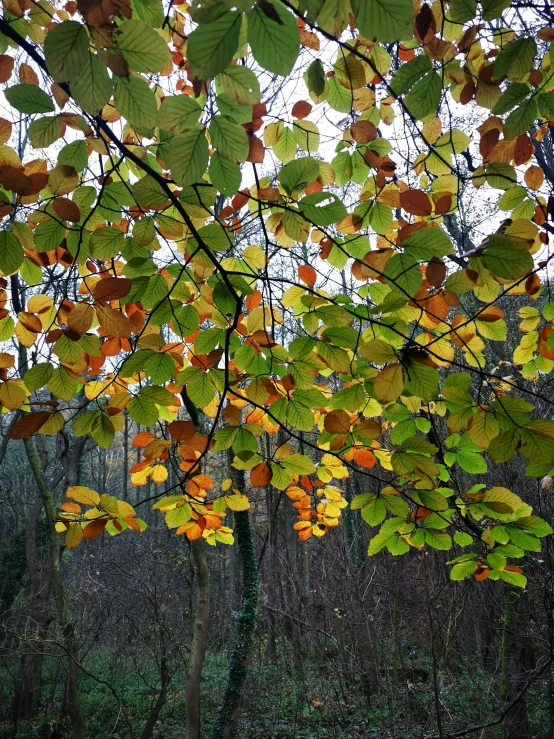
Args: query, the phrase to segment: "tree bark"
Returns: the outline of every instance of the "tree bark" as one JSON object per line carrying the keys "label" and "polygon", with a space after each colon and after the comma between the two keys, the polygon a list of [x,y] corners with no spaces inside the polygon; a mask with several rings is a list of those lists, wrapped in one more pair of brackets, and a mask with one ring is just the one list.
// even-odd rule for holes
{"label": "tree bark", "polygon": [[186,739],[201,739],[200,691],[202,672],[206,650],[207,630],[209,615],[209,574],[203,538],[191,542],[191,548],[196,577],[196,606],[191,654],[185,689]]}
{"label": "tree bark", "polygon": [[[213,739],[232,739],[236,732],[236,723],[255,632],[259,598],[259,577],[251,522],[249,510],[234,512],[235,531],[242,576],[242,600],[236,635],[230,660],[227,684],[213,733]],[[244,475],[240,475],[242,479],[242,488],[237,485],[240,489],[244,489]]]}
{"label": "tree bark", "polygon": [[68,678],[66,696],[66,705],[71,724],[73,739],[84,739],[85,735],[84,723],[80,708],[78,689],[78,648],[73,624],[70,615],[66,596],[61,577],[60,564],[60,549],[58,541],[58,535],[55,529],[56,510],[53,497],[46,484],[35,444],[32,437],[24,440],[25,449],[42,501],[48,525],[50,569],[51,583],[55,599],[57,615],[67,658]]}

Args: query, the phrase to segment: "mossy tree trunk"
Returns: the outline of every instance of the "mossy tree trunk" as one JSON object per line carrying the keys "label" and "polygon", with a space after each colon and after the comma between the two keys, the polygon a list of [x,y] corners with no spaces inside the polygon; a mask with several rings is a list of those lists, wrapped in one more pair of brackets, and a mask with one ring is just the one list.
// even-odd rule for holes
{"label": "mossy tree trunk", "polygon": [[78,690],[78,678],[79,666],[77,641],[61,576],[59,536],[55,529],[56,509],[53,497],[45,481],[36,447],[32,438],[28,438],[23,440],[26,452],[42,501],[48,524],[51,584],[55,599],[57,615],[67,659],[68,675],[66,694],[66,708],[70,719],[73,739],[85,739],[85,728],[80,706]]}
{"label": "mossy tree trunk", "polygon": [[[237,718],[254,638],[259,600],[259,578],[250,512],[247,510],[234,512],[234,529],[242,578],[241,599],[241,607],[237,625],[235,640],[232,650],[226,687],[213,732],[213,739],[230,739],[235,736]],[[244,490],[244,475],[233,470],[234,483],[240,490]]]}

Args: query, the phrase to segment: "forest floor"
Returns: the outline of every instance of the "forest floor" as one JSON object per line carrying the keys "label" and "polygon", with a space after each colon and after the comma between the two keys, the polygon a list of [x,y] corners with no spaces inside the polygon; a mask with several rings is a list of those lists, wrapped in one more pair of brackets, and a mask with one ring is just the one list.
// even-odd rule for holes
{"label": "forest floor", "polygon": [[[295,664],[282,654],[278,665],[264,664],[261,653],[251,667],[237,734],[237,739],[422,739],[436,730],[432,682],[427,663],[421,658],[408,665],[403,675],[386,678],[367,702],[359,685],[349,680],[339,660],[331,658],[326,665],[305,659]],[[157,695],[157,674],[154,662],[143,655],[125,656],[104,650],[90,653],[84,662],[89,673],[113,686],[126,707],[127,718],[106,686],[85,675],[79,684],[88,739],[129,739],[140,736],[144,722]],[[13,665],[0,664],[0,738],[5,739],[65,739],[70,737],[69,722],[62,716],[63,664],[50,658],[45,661],[41,710],[35,720],[13,722],[8,718],[13,688]],[[457,667],[455,676],[449,672],[443,676],[441,687],[441,710],[443,726],[457,730],[495,720],[500,710],[496,678],[473,666]],[[177,669],[170,685],[167,703],[162,710],[152,739],[183,739],[184,723],[184,670]],[[207,737],[225,686],[227,655],[208,655],[203,682],[203,717]],[[548,708],[544,686],[536,685],[529,692],[528,710],[533,735],[540,739],[547,736]],[[500,726],[477,733],[482,739],[498,739],[504,735]]]}

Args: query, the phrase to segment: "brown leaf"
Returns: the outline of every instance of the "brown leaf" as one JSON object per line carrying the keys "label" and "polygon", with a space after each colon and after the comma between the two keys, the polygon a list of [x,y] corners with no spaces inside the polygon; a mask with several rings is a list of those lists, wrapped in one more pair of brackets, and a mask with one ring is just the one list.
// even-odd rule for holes
{"label": "brown leaf", "polygon": [[350,422],[350,416],[346,411],[340,410],[334,410],[327,414],[326,415],[324,421],[324,427],[327,432],[334,434],[344,434],[349,432],[351,423]]}
{"label": "brown leaf", "polygon": [[22,170],[16,167],[9,165],[2,165],[0,168],[0,184],[7,189],[17,193],[20,193],[31,186],[31,180],[28,176],[24,174]]}
{"label": "brown leaf", "polygon": [[9,433],[9,438],[14,439],[24,439],[29,437],[38,432],[40,428],[42,428],[49,419],[52,414],[48,411],[30,412],[26,414],[13,425]]}
{"label": "brown leaf", "polygon": [[19,79],[21,83],[26,84],[32,84],[38,87],[40,84],[38,76],[31,66],[25,63],[22,63],[19,69]]}
{"label": "brown leaf", "polygon": [[441,215],[449,211],[451,207],[452,201],[452,195],[448,194],[445,194],[436,201],[434,210],[436,215]]}
{"label": "brown leaf", "polygon": [[535,165],[531,165],[526,171],[524,175],[524,180],[526,184],[530,189],[534,190],[538,190],[541,186],[544,180],[544,173],[541,167]]}
{"label": "brown leaf", "polygon": [[119,311],[99,303],[96,307],[97,318],[102,329],[110,336],[118,338],[130,338],[133,330],[128,318]]}
{"label": "brown leaf", "polygon": [[100,280],[96,283],[93,289],[93,297],[95,301],[102,302],[106,302],[119,299],[125,297],[131,289],[132,285],[132,280],[128,278],[109,277]]}
{"label": "brown leaf", "polygon": [[196,432],[195,427],[192,421],[174,421],[167,426],[171,437],[176,441],[183,442],[190,441],[195,436]]}
{"label": "brown leaf", "polygon": [[530,160],[535,150],[535,149],[527,133],[517,136],[514,154],[514,165],[519,166]]}
{"label": "brown leaf", "polygon": [[434,258],[428,265],[426,271],[426,278],[430,285],[436,287],[440,286],[446,277],[447,267],[442,261],[436,260]]}
{"label": "brown leaf", "polygon": [[91,328],[94,316],[94,309],[90,304],[82,302],[84,303],[79,303],[67,314],[66,323],[68,328],[76,332],[80,335],[86,333]]}
{"label": "brown leaf", "polygon": [[350,132],[354,141],[361,144],[365,144],[374,140],[378,137],[377,128],[369,121],[365,120],[361,120],[350,126]]}
{"label": "brown leaf", "polygon": [[312,109],[312,105],[305,101],[299,101],[294,104],[292,110],[292,114],[295,118],[299,119],[303,119],[307,117],[311,113]]}
{"label": "brown leaf", "polygon": [[14,66],[14,58],[8,55],[0,55],[0,83],[5,83],[10,79],[13,72]]}
{"label": "brown leaf", "polygon": [[67,198],[56,198],[52,203],[54,211],[59,218],[70,221],[77,222],[80,220],[80,210],[77,204],[73,201]]}
{"label": "brown leaf", "polygon": [[416,216],[429,216],[432,212],[432,206],[428,195],[420,190],[408,190],[400,193],[400,203],[402,208],[409,213]]}
{"label": "brown leaf", "polygon": [[260,139],[253,135],[248,137],[249,145],[249,150],[248,154],[247,161],[254,164],[262,164],[264,160],[265,154],[265,147],[263,143]]}
{"label": "brown leaf", "polygon": [[283,25],[284,23],[279,14],[272,3],[267,0],[258,0],[258,6],[265,14],[269,18],[274,21],[279,25]]}

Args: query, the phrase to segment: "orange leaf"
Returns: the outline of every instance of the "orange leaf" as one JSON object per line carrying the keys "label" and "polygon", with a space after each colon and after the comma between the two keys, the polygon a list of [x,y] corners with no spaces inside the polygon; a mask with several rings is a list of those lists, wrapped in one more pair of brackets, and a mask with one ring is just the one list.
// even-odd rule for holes
{"label": "orange leaf", "polygon": [[417,216],[429,216],[432,212],[432,206],[428,195],[420,190],[408,190],[400,193],[400,199],[401,207],[410,214]]}
{"label": "orange leaf", "polygon": [[373,468],[376,462],[376,457],[371,451],[367,450],[362,450],[356,454],[355,459],[356,463],[363,467],[371,469]]}
{"label": "orange leaf", "polygon": [[83,532],[83,537],[86,539],[91,539],[101,534],[105,527],[108,521],[106,517],[93,520],[84,527]]}
{"label": "orange leaf", "polygon": [[311,286],[316,284],[317,279],[317,274],[314,268],[310,266],[306,265],[302,265],[298,267],[298,275],[300,280],[306,284]]}
{"label": "orange leaf", "polygon": [[249,310],[254,310],[260,303],[262,299],[262,294],[260,290],[255,290],[254,292],[246,296],[245,301],[245,307]]}
{"label": "orange leaf", "polygon": [[476,581],[482,581],[488,578],[490,570],[487,568],[478,567],[476,571],[474,576]]}
{"label": "orange leaf", "polygon": [[270,482],[272,475],[271,469],[267,461],[264,460],[253,468],[250,473],[250,481],[253,487],[263,487]]}
{"label": "orange leaf", "polygon": [[292,114],[295,118],[300,119],[306,118],[310,114],[312,110],[312,105],[305,101],[299,101],[294,104],[292,110]]}
{"label": "orange leaf", "polygon": [[154,435],[149,432],[141,432],[133,438],[132,445],[134,447],[141,448],[145,447],[155,439]]}

